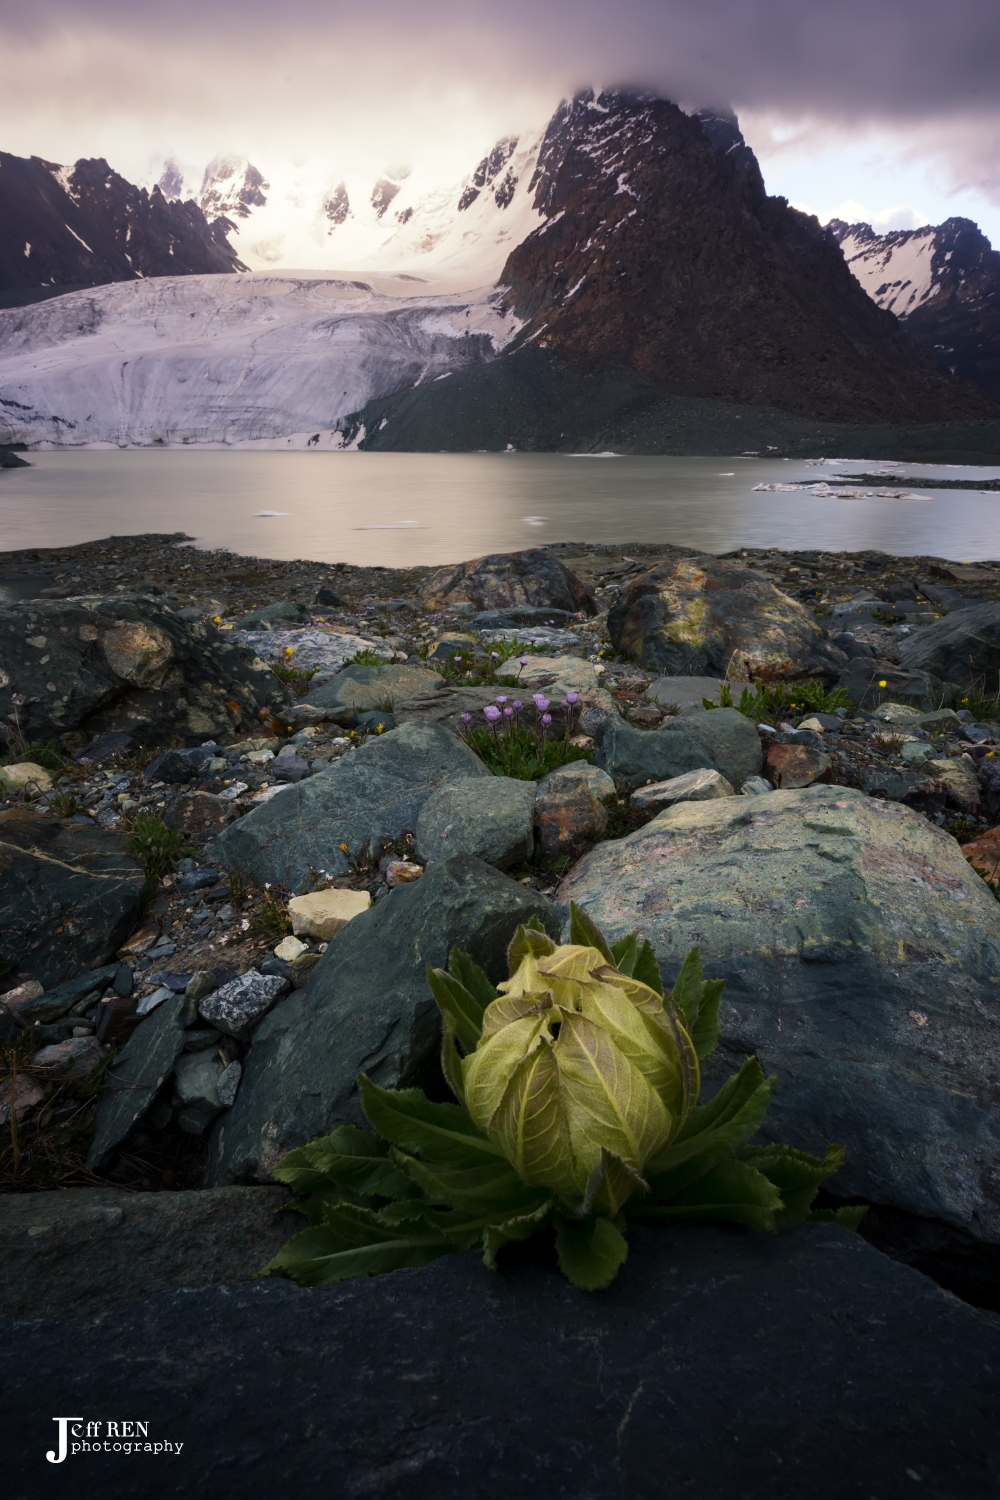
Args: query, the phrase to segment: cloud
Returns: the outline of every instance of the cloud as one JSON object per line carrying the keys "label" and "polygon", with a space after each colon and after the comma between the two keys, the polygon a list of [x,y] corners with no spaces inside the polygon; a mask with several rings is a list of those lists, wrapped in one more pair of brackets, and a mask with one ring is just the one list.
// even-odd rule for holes
{"label": "cloud", "polygon": [[367,6],[327,0],[160,0],[154,8],[126,0],[0,0],[0,47],[5,55],[0,137],[4,149],[68,158],[99,153],[133,174],[171,151],[182,161],[203,162],[221,149],[363,159],[377,170],[387,159],[431,153],[443,174],[458,175],[499,134],[545,118],[560,96],[584,84],[638,83],[690,104],[730,102],[760,124],[770,155],[811,149],[808,143],[878,129],[893,135],[899,147],[934,155],[951,181],[1000,199],[1000,9],[995,0],[732,0],[509,0],[501,7],[492,0],[379,0]]}

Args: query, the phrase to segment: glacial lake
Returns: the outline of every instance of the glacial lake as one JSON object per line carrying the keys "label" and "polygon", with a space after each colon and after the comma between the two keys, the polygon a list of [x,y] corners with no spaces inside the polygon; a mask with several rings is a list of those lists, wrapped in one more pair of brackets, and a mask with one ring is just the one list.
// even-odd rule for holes
{"label": "glacial lake", "polygon": [[[27,454],[30,468],[0,471],[0,551],[67,545],[110,535],[186,531],[200,546],[280,559],[304,558],[392,566],[440,563],[555,541],[668,542],[719,553],[741,546],[925,554],[966,561],[1000,558],[1000,492],[935,489],[934,479],[1000,479],[1000,468],[855,461],[503,454],[388,454],[169,449],[44,451]],[[863,473],[913,477],[920,498],[844,498],[802,490],[754,490],[758,484],[825,484],[834,491],[836,477]]]}

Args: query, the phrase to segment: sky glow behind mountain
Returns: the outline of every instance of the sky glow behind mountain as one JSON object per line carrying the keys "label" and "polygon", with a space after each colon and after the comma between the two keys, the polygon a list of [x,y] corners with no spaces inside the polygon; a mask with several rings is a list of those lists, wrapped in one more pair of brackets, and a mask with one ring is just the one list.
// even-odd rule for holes
{"label": "sky glow behind mountain", "polygon": [[767,186],[822,217],[869,218],[882,230],[967,214],[1000,246],[1000,5],[987,0],[769,0],[509,0],[503,8],[480,0],[379,0],[366,7],[331,0],[286,0],[280,8],[259,0],[166,0],[144,10],[125,0],[0,0],[0,47],[5,60],[0,110],[0,148],[63,162],[100,155],[132,180],[153,181],[171,154],[194,176],[219,151],[243,152],[259,163],[314,160],[375,177],[387,164],[409,158],[444,183],[460,178],[500,136],[542,124],[563,95],[583,85],[631,83],[654,88],[686,106],[731,102],[763,166]]}

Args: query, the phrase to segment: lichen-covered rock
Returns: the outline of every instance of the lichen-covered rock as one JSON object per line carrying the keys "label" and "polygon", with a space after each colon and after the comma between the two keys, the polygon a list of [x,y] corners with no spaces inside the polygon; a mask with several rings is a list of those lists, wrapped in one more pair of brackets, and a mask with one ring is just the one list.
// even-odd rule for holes
{"label": "lichen-covered rock", "polygon": [[536,914],[552,936],[559,930],[555,910],[545,898],[471,856],[457,854],[431,864],[419,881],[398,887],[336,934],[307,983],[267,1016],[255,1032],[233,1109],[215,1125],[207,1170],[210,1183],[264,1177],[285,1152],[344,1123],[363,1124],[356,1079],[362,1069],[384,1088],[418,1083],[440,1046],[439,1014],[424,978],[427,964],[444,967],[452,946],[465,948],[495,983],[507,976],[506,948],[518,924]]}
{"label": "lichen-covered rock", "polygon": [[616,648],[647,668],[672,676],[687,674],[748,679],[813,675],[834,679],[847,661],[843,654],[830,644],[804,607],[750,569],[708,555],[669,560],[632,580],[608,614],[608,629]]}
{"label": "lichen-covered rock", "polygon": [[639,787],[630,797],[630,806],[641,811],[657,811],[679,802],[711,800],[735,795],[733,787],[719,772],[712,770],[697,770],[663,781]]}
{"label": "lichen-covered rock", "polygon": [[759,773],[764,757],[755,723],[734,709],[717,709],[707,713],[683,715],[669,720],[657,730],[647,732],[629,725],[615,715],[594,728],[600,742],[594,761],[615,779],[627,781],[634,787],[665,780],[699,769],[715,769],[735,788],[739,788],[747,777]]}
{"label": "lichen-covered rock", "polygon": [[289,980],[277,975],[264,974],[251,969],[198,1001],[198,1012],[201,1017],[219,1030],[235,1038],[246,1039],[273,1006],[288,993],[291,986]]}
{"label": "lichen-covered rock", "polygon": [[469,854],[499,869],[530,859],[534,849],[533,818],[536,790],[535,783],[509,778],[481,776],[469,779],[454,779],[431,794],[421,809],[415,830],[417,856],[426,863],[457,853]]}
{"label": "lichen-covered rock", "polygon": [[814,1152],[837,1140],[848,1148],[836,1191],[951,1223],[985,1240],[1000,1244],[1000,1054],[995,1043],[1000,1023],[1000,906],[950,837],[907,808],[840,787],[816,786],[764,796],[677,805],[622,841],[597,846],[565,879],[559,895],[578,901],[612,939],[638,926],[655,948],[666,984],[673,983],[687,948],[698,944],[708,974],[728,979],[721,1011],[721,1045],[708,1076],[721,1078],[751,1051],[779,1078],[766,1128],[770,1136]]}
{"label": "lichen-covered rock", "polygon": [[614,781],[605,771],[585,760],[569,762],[540,778],[537,784],[539,796],[547,793],[559,787],[585,783],[600,801],[614,794],[616,789]]}
{"label": "lichen-covered rock", "polygon": [[832,768],[831,758],[822,751],[810,745],[776,743],[769,748],[765,762],[764,772],[779,789],[790,789],[801,788],[823,780],[829,780]]}
{"label": "lichen-covered rock", "polygon": [[303,701],[306,706],[328,710],[347,709],[362,711],[384,708],[387,704],[438,691],[445,687],[445,679],[434,670],[418,664],[404,663],[396,665],[368,666],[350,664],[322,686],[313,689]]}
{"label": "lichen-covered rock", "polygon": [[52,777],[47,770],[36,763],[25,761],[0,767],[0,796],[20,795],[28,799],[33,799],[52,790],[53,786]]}
{"label": "lichen-covered rock", "polygon": [[0,812],[0,958],[12,965],[18,976],[34,978],[48,988],[110,959],[135,925],[145,880],[142,868],[126,851],[124,837],[84,824],[63,821],[15,809]]}
{"label": "lichen-covered rock", "polygon": [[182,620],[166,605],[146,597],[124,596],[19,601],[0,607],[0,723],[16,718],[22,734],[35,741],[82,729],[88,733],[127,732],[143,743],[162,742],[174,734],[185,736],[230,733],[242,715],[253,720],[264,705],[284,703],[286,694],[270,670],[237,640],[201,623]]}
{"label": "lichen-covered rock", "polygon": [[546,549],[534,548],[512,553],[492,554],[438,570],[427,579],[420,590],[421,602],[426,609],[437,610],[459,603],[471,603],[480,611],[504,609],[522,606],[550,606],[572,613],[597,614],[597,606],[592,594],[574,573]]}
{"label": "lichen-covered rock", "polygon": [[383,838],[394,839],[415,828],[419,812],[432,792],[451,779],[491,775],[476,755],[450,732],[434,724],[409,723],[386,735],[374,738],[317,774],[284,791],[227,827],[214,843],[214,857],[224,866],[244,869],[257,880],[276,882],[297,891],[314,870],[337,876],[349,870],[349,858],[358,859],[364,850],[378,852]]}
{"label": "lichen-covered rock", "polygon": [[542,852],[548,858],[570,857],[575,859],[593,841],[602,837],[607,828],[608,811],[591,785],[584,779],[557,782],[540,791],[535,806],[535,829]]}

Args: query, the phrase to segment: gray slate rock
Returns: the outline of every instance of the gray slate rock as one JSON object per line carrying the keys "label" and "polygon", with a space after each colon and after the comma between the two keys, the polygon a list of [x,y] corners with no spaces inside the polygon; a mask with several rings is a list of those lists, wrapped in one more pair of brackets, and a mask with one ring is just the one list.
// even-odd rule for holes
{"label": "gray slate rock", "polygon": [[455,779],[432,793],[421,809],[415,830],[417,857],[426,863],[457,853],[469,854],[501,870],[530,858],[534,850],[533,815],[536,792],[535,783],[510,778],[478,776],[470,779]]}
{"label": "gray slate rock", "polygon": [[[0,719],[9,720],[16,706],[21,729],[30,741],[42,741],[79,728],[95,736],[108,732],[127,732],[142,743],[161,743],[173,736],[229,734],[241,716],[253,720],[264,705],[282,705],[288,695],[273,674],[251,651],[209,625],[181,620],[169,607],[145,596],[123,596],[21,601],[0,607]],[[226,700],[238,703],[239,714],[227,709]]]}
{"label": "gray slate rock", "polygon": [[[145,876],[139,864],[127,853],[122,835],[13,808],[0,814],[0,957],[21,973],[50,988],[110,960],[136,924]],[[81,975],[84,984],[92,974]]]}
{"label": "gray slate rock", "polygon": [[439,1017],[425,979],[426,964],[444,967],[452,945],[468,950],[495,983],[507,977],[506,948],[518,924],[537,914],[550,934],[559,931],[555,910],[546,899],[471,856],[457,854],[431,864],[420,880],[400,887],[345,925],[333,938],[307,984],[264,1019],[255,1033],[234,1107],[215,1127],[207,1172],[212,1183],[264,1177],[285,1152],[344,1123],[363,1123],[355,1083],[362,1070],[385,1088],[416,1082],[439,1048]]}
{"label": "gray slate rock", "polygon": [[718,770],[733,787],[738,789],[746,777],[760,773],[763,757],[759,737],[754,723],[734,709],[718,709],[707,713],[686,715],[669,721],[657,730],[645,731],[628,725],[616,715],[599,727],[600,739],[594,762],[617,781],[624,780],[635,786],[666,780],[702,768]]}
{"label": "gray slate rock", "polygon": [[702,801],[734,796],[734,789],[719,772],[712,770],[700,770],[686,773],[678,777],[640,787],[630,797],[630,807],[645,811],[657,810],[685,801]]}
{"label": "gray slate rock", "polygon": [[96,1172],[107,1165],[113,1154],[152,1103],[173,1069],[184,1045],[184,1015],[186,1004],[184,996],[175,996],[161,1004],[136,1028],[125,1047],[108,1069],[106,1074],[107,1088],[99,1097],[95,1114],[95,1134],[86,1165]]}
{"label": "gray slate rock", "polygon": [[[65,1016],[69,1010],[87,995],[95,991],[103,992],[109,984],[115,983],[116,993],[126,994],[130,993],[132,971],[128,965],[110,964],[86,971],[58,985],[32,1000],[25,1001],[18,1008],[19,1017],[30,1024],[51,1022]],[[123,969],[128,976],[128,989],[119,988],[118,974]],[[125,982],[124,978],[119,982],[123,987]]]}
{"label": "gray slate rock", "polygon": [[855,706],[871,709],[891,698],[922,710],[932,711],[953,703],[958,695],[956,687],[925,671],[878,661],[858,659],[851,661],[839,677],[838,686],[844,689]]}
{"label": "gray slate rock", "polygon": [[[679,1489],[698,1500],[812,1500],[929,1495],[939,1500],[986,1500],[996,1494],[1000,1321],[957,1301],[914,1270],[894,1263],[839,1226],[820,1225],[772,1238],[725,1226],[690,1224],[629,1232],[630,1257],[609,1291],[579,1293],[546,1265],[522,1260],[489,1274],[476,1254],[446,1256],[421,1269],[307,1290],[279,1280],[165,1293],[140,1307],[93,1318],[8,1324],[0,1333],[5,1376],[5,1480],[12,1495],[39,1495],[39,1466],[56,1428],[38,1408],[41,1389],[53,1411],[76,1414],[81,1390],[99,1390],[108,1412],[151,1413],[150,1436],[184,1438],[181,1454],[166,1456],[171,1493],[242,1500],[249,1480],[260,1494],[383,1497],[387,1500],[570,1500],[656,1500]],[[210,1274],[231,1258],[251,1262],[242,1222],[264,1239],[256,1199],[227,1203],[221,1194],[130,1195],[138,1214],[164,1199],[188,1199],[187,1220],[159,1250],[152,1236],[178,1209],[154,1209],[146,1236],[124,1278],[130,1287],[164,1267],[176,1286],[197,1287],[198,1261],[184,1247],[197,1241],[199,1199],[208,1230]],[[87,1455],[87,1494],[117,1500],[137,1495],[146,1456]],[[281,1214],[285,1234],[300,1220]]]}
{"label": "gray slate rock", "polygon": [[291,986],[287,978],[275,975],[266,975],[251,969],[197,1002],[199,1016],[213,1026],[236,1039],[246,1039],[271,1008],[288,993]]}
{"label": "gray slate rock", "polygon": [[[650,701],[664,706],[673,705],[683,714],[704,711],[703,699],[707,698],[718,705],[723,683],[718,677],[687,676],[659,676],[649,684],[644,696]],[[747,684],[743,682],[730,681],[728,685],[734,701],[738,703]]]}
{"label": "gray slate rock", "polygon": [[829,1142],[844,1142],[848,1151],[835,1190],[957,1226],[979,1239],[1000,1244],[1000,1062],[994,1040],[1000,1018],[1000,907],[952,839],[907,808],[842,787],[813,786],[800,790],[672,807],[627,839],[597,847],[567,876],[559,896],[579,902],[612,940],[636,927],[653,942],[666,983],[672,985],[688,947],[699,944],[707,975],[728,979],[721,1011],[722,1041],[707,1077],[718,1081],[753,1052],[779,1079],[764,1132],[820,1154]]}
{"label": "gray slate rock", "polygon": [[387,699],[394,701],[439,690],[445,686],[445,679],[431,669],[417,664],[406,663],[397,665],[372,666],[348,665],[327,683],[315,689],[302,701],[307,706],[329,709],[349,707],[359,710],[375,710]]}
{"label": "gray slate rock", "polygon": [[298,892],[312,868],[337,876],[350,867],[340,843],[347,843],[350,856],[357,859],[366,843],[373,852],[381,847],[381,837],[395,838],[414,829],[421,809],[433,791],[451,779],[491,775],[475,754],[448,731],[436,725],[412,723],[368,742],[340,759],[329,768],[282,792],[226,828],[213,843],[213,858],[226,867],[243,869],[259,881],[273,881]]}
{"label": "gray slate rock", "polygon": [[309,610],[296,601],[286,600],[272,603],[254,610],[237,621],[237,629],[254,630],[285,622],[309,619]]}
{"label": "gray slate rock", "polygon": [[964,685],[985,678],[988,683],[995,684],[1000,667],[1000,602],[993,601],[956,609],[946,616],[920,629],[904,641],[900,651],[901,663],[906,669],[921,671],[951,682]]}
{"label": "gray slate rock", "polygon": [[601,768],[584,760],[570,762],[548,773],[540,779],[537,784],[539,797],[556,789],[584,782],[599,800],[615,794],[615,781]]}
{"label": "gray slate rock", "polygon": [[283,1188],[254,1186],[180,1192],[127,1192],[113,1188],[92,1188],[0,1195],[0,1317],[11,1320],[114,1314],[167,1290],[249,1280],[288,1238],[289,1216],[274,1214],[288,1196]]}

